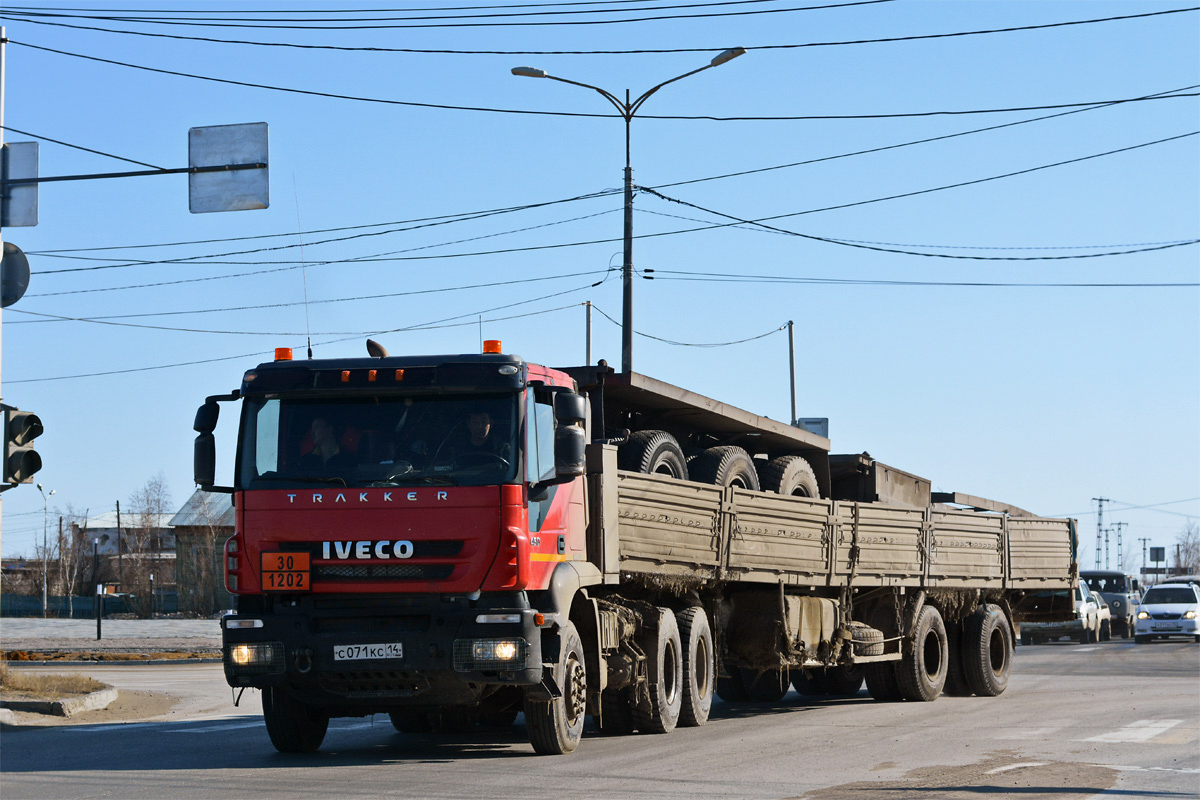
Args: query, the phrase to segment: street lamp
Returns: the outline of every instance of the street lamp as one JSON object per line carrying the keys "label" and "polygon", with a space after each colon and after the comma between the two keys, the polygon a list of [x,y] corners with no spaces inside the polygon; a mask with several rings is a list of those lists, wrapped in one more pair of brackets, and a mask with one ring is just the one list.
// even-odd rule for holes
{"label": "street lamp", "polygon": [[44,515],[43,548],[42,558],[43,564],[43,616],[45,619],[48,615],[48,571],[47,567],[48,561],[48,497],[54,495],[56,490],[52,490],[47,494],[43,489],[42,484],[38,483],[37,488],[43,497],[44,503]]}
{"label": "street lamp", "polygon": [[630,145],[631,121],[645,101],[662,87],[710,68],[719,66],[745,53],[746,48],[736,47],[724,51],[712,59],[709,64],[655,85],[631,102],[628,89],[623,102],[611,93],[599,87],[550,75],[544,70],[531,67],[516,67],[511,70],[513,75],[525,77],[544,78],[596,91],[616,108],[625,121],[626,165],[624,175],[624,244],[623,277],[622,348],[622,373],[632,373],[632,337],[633,333],[632,310],[632,230],[633,192]]}

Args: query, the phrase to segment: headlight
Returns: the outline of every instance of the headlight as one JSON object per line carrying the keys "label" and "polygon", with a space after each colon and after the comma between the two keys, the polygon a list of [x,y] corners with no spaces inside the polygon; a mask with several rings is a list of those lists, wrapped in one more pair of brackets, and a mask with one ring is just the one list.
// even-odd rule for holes
{"label": "headlight", "polygon": [[490,671],[510,669],[524,669],[527,643],[522,639],[479,639],[477,640],[457,640],[454,644],[454,667],[456,671]]}
{"label": "headlight", "polygon": [[228,645],[226,652],[226,661],[227,665],[240,673],[252,672],[284,672],[284,649],[281,642],[269,642],[267,643],[249,643]]}
{"label": "headlight", "polygon": [[1137,619],[1150,619],[1150,614],[1145,611],[1140,611],[1137,615]]}
{"label": "headlight", "polygon": [[1183,615],[1183,619],[1196,619],[1196,611],[1192,610],[1187,610]]}

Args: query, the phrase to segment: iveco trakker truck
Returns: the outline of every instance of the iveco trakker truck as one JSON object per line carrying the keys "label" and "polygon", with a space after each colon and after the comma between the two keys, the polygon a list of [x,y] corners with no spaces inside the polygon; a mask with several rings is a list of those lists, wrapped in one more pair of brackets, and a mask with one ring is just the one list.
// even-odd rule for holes
{"label": "iveco trakker truck", "polygon": [[[987,697],[1005,691],[1020,622],[1062,617],[1052,598],[1078,584],[1073,521],[1039,517],[970,495],[931,493],[929,482],[861,455],[831,456],[828,439],[638,374],[618,374],[604,366],[555,369],[533,364],[489,341],[481,355],[393,356],[371,341],[367,357],[292,361],[289,351],[246,372],[238,391],[208,398],[196,415],[196,481],[205,489],[232,493],[237,528],[224,547],[225,580],[237,603],[222,621],[224,671],[230,686],[260,688],[267,732],[281,752],[312,752],[321,745],[331,718],[387,714],[400,732],[467,731],[476,725],[512,725],[520,713],[535,751],[561,755],[577,748],[588,715],[603,734],[662,733],[707,722],[715,693],[728,703],[778,702],[791,686],[803,694],[858,694],[863,684],[877,701],[934,701],[941,693]],[[241,405],[233,486],[214,486],[215,428],[221,403]]]}

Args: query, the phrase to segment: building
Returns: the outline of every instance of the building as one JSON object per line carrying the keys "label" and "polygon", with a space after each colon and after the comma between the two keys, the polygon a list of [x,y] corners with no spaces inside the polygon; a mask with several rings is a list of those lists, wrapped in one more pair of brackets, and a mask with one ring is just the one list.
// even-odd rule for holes
{"label": "building", "polygon": [[234,533],[234,511],[231,495],[197,490],[168,522],[172,529],[175,543],[179,611],[208,615],[234,607],[233,596],[225,590],[223,562],[224,544]]}

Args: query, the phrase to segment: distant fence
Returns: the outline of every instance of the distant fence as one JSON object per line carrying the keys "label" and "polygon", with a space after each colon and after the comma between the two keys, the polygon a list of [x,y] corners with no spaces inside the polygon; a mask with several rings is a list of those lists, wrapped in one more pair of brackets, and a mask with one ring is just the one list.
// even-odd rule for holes
{"label": "distant fence", "polygon": [[[73,598],[73,613],[67,596],[51,596],[47,598],[45,616],[55,618],[94,619],[94,596],[77,596]],[[38,596],[7,594],[0,594],[0,617],[43,617],[42,597]],[[178,609],[178,599],[177,592],[173,590],[156,592],[155,612],[160,613],[176,613]],[[130,613],[132,610],[123,595],[103,595],[103,612],[105,616],[113,614]]]}

